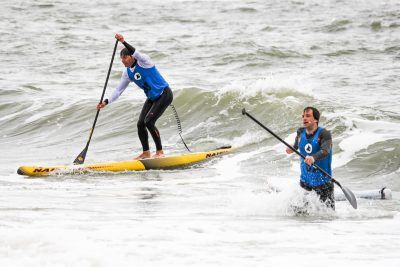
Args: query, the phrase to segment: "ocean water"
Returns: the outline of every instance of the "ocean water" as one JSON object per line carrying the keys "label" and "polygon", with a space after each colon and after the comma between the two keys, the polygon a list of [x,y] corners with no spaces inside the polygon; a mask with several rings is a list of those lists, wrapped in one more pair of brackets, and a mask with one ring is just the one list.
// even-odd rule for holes
{"label": "ocean water", "polygon": [[[374,1],[307,0],[287,1],[78,1],[8,1],[0,0],[0,148],[0,266],[364,266],[399,266],[400,224],[400,3],[394,0]],[[239,147],[235,153],[197,165],[177,170],[76,175],[60,174],[45,178],[31,179],[15,174],[20,165],[71,164],[86,144],[104,84],[117,32],[123,34],[129,43],[151,56],[173,90],[174,102],[182,123],[184,139],[193,151],[203,151],[226,145]],[[304,201],[298,185],[299,163],[296,155],[286,156],[283,145],[241,113],[242,107],[288,142],[293,142],[296,129],[301,126],[301,112],[309,104],[322,111],[321,124],[332,132],[334,177],[354,192],[385,187],[392,189],[393,200],[358,200],[359,209],[355,210],[345,201],[336,202],[336,212],[324,209],[313,195],[309,196],[309,216],[295,216],[290,207]],[[135,124],[146,96],[132,84],[119,100],[101,111],[85,162],[90,163],[129,159],[142,152]],[[172,110],[168,108],[158,124],[166,154],[185,153]],[[109,96],[119,81],[124,66],[116,56],[105,96]]]}

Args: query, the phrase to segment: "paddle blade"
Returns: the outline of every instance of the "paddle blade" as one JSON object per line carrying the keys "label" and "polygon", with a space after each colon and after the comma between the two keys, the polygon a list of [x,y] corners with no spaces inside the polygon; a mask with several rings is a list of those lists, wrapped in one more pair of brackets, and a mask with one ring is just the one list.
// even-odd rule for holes
{"label": "paddle blade", "polygon": [[355,196],[353,192],[349,189],[343,186],[341,186],[341,188],[346,198],[350,203],[354,209],[357,209],[357,201]]}
{"label": "paddle blade", "polygon": [[84,163],[87,151],[87,147],[85,147],[83,151],[77,156],[73,163],[73,164],[77,165],[82,164]]}

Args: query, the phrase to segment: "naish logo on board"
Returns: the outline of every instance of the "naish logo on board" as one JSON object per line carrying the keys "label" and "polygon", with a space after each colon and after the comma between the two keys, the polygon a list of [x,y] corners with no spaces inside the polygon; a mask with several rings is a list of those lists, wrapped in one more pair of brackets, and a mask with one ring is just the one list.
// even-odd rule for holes
{"label": "naish logo on board", "polygon": [[55,170],[57,168],[44,168],[38,167],[40,168],[36,168],[32,171],[35,173],[38,173],[51,172]]}
{"label": "naish logo on board", "polygon": [[215,153],[210,153],[206,154],[206,158],[208,158],[212,157],[217,156],[224,153],[225,152],[213,152]]}

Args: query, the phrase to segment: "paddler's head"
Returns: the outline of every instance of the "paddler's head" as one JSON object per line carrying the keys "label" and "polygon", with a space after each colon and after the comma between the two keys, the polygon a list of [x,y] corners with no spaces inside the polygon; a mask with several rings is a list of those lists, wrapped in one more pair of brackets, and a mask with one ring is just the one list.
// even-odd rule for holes
{"label": "paddler's head", "polygon": [[316,129],[318,126],[319,121],[320,117],[320,113],[316,108],[312,107],[306,107],[303,111],[302,118],[303,122],[303,126],[310,130]]}
{"label": "paddler's head", "polygon": [[128,49],[127,48],[123,48],[120,52],[120,56],[121,60],[125,67],[130,67],[135,63],[135,59]]}

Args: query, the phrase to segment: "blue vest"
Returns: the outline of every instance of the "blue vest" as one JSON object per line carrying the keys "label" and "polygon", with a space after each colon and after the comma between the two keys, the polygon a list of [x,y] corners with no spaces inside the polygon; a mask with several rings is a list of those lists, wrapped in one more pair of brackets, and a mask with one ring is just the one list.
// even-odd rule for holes
{"label": "blue vest", "polygon": [[[330,181],[330,178],[325,176],[322,172],[312,167],[305,163],[303,157],[301,160],[301,173],[300,180],[306,184],[311,187],[315,187],[323,185]],[[299,148],[300,153],[305,156],[311,156],[319,151],[321,148],[318,140],[320,133],[324,128],[318,127],[318,128],[312,139],[307,139],[305,127],[302,132],[300,137]],[[318,166],[329,174],[332,175],[331,165],[332,161],[332,149],[331,149],[328,156],[321,160],[315,161],[314,165],[318,165]]]}
{"label": "blue vest", "polygon": [[129,79],[142,89],[143,89],[147,97],[152,101],[157,100],[162,93],[164,89],[168,87],[168,84],[161,75],[158,71],[155,66],[148,68],[144,68],[136,65],[133,72],[128,66],[127,72]]}

